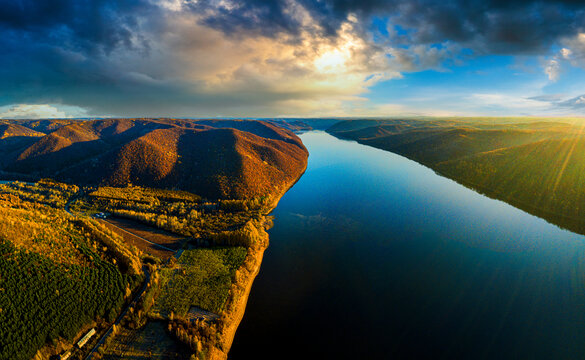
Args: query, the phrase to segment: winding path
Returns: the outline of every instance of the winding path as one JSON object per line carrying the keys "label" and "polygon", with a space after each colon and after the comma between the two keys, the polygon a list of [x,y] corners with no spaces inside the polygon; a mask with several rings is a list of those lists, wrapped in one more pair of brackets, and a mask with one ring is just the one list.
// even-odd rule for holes
{"label": "winding path", "polygon": [[80,189],[76,194],[69,198],[69,199],[65,205],[64,208],[65,211],[71,215],[75,217],[78,217],[70,211],[70,205],[78,199],[84,195],[84,193],[82,189],[80,187]]}

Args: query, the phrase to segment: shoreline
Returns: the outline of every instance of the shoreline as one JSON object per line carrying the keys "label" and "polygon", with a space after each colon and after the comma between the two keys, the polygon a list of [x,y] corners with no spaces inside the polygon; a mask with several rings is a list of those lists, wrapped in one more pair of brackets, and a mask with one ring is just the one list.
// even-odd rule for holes
{"label": "shoreline", "polygon": [[[266,234],[263,245],[252,250],[255,253],[249,253],[245,261],[249,261],[249,259],[253,259],[254,265],[252,269],[247,275],[245,279],[238,284],[244,283],[244,289],[234,296],[234,300],[227,306],[233,309],[225,314],[226,319],[221,318],[223,332],[222,330],[221,349],[212,345],[208,354],[208,359],[213,360],[223,360],[227,359],[230,350],[238,328],[245,314],[248,300],[254,281],[260,270],[264,252],[268,246],[268,234],[264,231]],[[237,285],[235,286],[239,289],[242,289]]]}
{"label": "shoreline", "polygon": [[533,216],[537,217],[561,229],[585,236],[585,221],[578,218],[556,213],[552,211],[534,206],[511,197],[507,196],[501,192],[470,182],[441,170],[407,155],[396,152],[372,145],[364,141],[340,136],[334,133],[326,132],[339,139],[344,140],[354,141],[359,144],[394,154],[403,157],[429,169],[438,175],[453,181],[475,192],[491,199],[503,202]]}
{"label": "shoreline", "polygon": [[269,214],[275,209],[282,198],[303,176],[307,170],[308,159],[303,170],[296,179],[289,184],[269,205],[262,218],[262,222],[259,229],[260,233],[260,241],[256,243],[258,246],[251,246],[244,262],[241,268],[245,268],[249,260],[253,260],[253,266],[242,281],[237,281],[235,285],[237,289],[241,283],[245,283],[243,290],[234,296],[234,300],[226,306],[229,310],[231,304],[232,312],[226,312],[226,318],[219,321],[225,321],[223,325],[222,344],[223,351],[214,346],[208,355],[210,360],[226,360],[234,340],[237,331],[244,316],[254,281],[259,273],[264,256],[264,252],[268,247],[270,241],[268,233],[270,222],[268,218]]}
{"label": "shoreline", "polygon": [[232,285],[232,289],[237,291],[226,306],[227,310],[220,320],[222,332],[221,349],[216,346],[211,346],[206,359],[213,360],[226,360],[234,340],[238,328],[244,316],[249,296],[251,292],[255,278],[259,274],[261,267],[264,253],[269,245],[269,235],[267,232],[271,225],[269,215],[275,209],[282,198],[302,177],[307,170],[308,160],[303,170],[296,179],[286,186],[282,192],[270,203],[259,224],[254,224],[260,235],[254,245],[248,248],[248,253],[240,270],[245,269],[246,273]]}

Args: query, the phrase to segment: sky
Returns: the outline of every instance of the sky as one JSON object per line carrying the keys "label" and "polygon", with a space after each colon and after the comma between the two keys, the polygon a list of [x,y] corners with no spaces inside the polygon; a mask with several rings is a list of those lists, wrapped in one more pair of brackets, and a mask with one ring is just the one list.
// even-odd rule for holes
{"label": "sky", "polygon": [[105,117],[317,117],[474,116],[585,116],[585,6],[582,1],[432,0],[99,0],[0,0],[0,118]]}

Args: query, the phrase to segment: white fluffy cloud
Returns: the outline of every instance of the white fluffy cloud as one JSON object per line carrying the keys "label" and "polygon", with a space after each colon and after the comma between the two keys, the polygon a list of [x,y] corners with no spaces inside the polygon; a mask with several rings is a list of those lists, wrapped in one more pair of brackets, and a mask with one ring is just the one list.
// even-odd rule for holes
{"label": "white fluffy cloud", "polygon": [[544,69],[545,74],[547,74],[548,78],[553,82],[558,80],[564,68],[569,65],[572,66],[585,68],[585,33],[580,33],[576,35],[562,40],[563,47],[549,59],[545,62]]}
{"label": "white fluffy cloud", "polygon": [[[443,63],[458,56],[459,47],[448,43],[437,46],[426,45],[394,46],[390,43],[377,43],[364,33],[357,17],[349,13],[340,25],[336,36],[325,36],[320,24],[299,2],[289,1],[287,11],[302,25],[297,33],[284,32],[268,36],[252,32],[229,34],[205,24],[202,14],[186,10],[185,2],[177,0],[162,2],[161,30],[141,35],[150,46],[147,56],[140,52],[121,49],[112,52],[108,58],[101,60],[102,84],[116,83],[117,90],[124,91],[122,103],[115,99],[107,103],[111,113],[122,115],[139,115],[138,110],[153,116],[276,116],[325,116],[342,115],[340,109],[347,109],[348,113],[359,115],[350,105],[365,111],[362,115],[379,114],[379,108],[362,106],[367,91],[378,82],[401,77],[401,72],[432,69],[441,70]],[[87,100],[87,106],[99,100],[94,96]],[[222,6],[233,6],[224,1]]]}
{"label": "white fluffy cloud", "polygon": [[391,50],[375,46],[362,37],[356,29],[355,18],[350,17],[342,24],[337,38],[326,38],[319,35],[318,25],[297,4],[290,10],[298,13],[306,27],[297,35],[284,34],[276,37],[250,36],[226,36],[220,31],[201,25],[197,14],[187,13],[177,16],[161,42],[174,50],[166,52],[174,54],[174,76],[180,76],[194,87],[195,91],[214,95],[245,94],[251,101],[260,100],[270,107],[268,114],[276,109],[281,113],[303,113],[315,110],[315,103],[319,102],[322,109],[331,107],[338,109],[338,102],[357,97],[366,92],[369,87],[380,81],[400,77],[397,67],[392,65],[387,55]]}
{"label": "white fluffy cloud", "polygon": [[53,118],[62,118],[83,117],[88,113],[85,110],[80,108],[67,106],[60,109],[55,106],[47,104],[19,104],[10,106],[0,107],[0,118],[7,119],[30,119]]}
{"label": "white fluffy cloud", "polygon": [[561,66],[559,60],[555,58],[554,59],[550,59],[546,64],[544,69],[545,73],[548,77],[549,80],[554,82],[558,80],[560,75],[561,70]]}

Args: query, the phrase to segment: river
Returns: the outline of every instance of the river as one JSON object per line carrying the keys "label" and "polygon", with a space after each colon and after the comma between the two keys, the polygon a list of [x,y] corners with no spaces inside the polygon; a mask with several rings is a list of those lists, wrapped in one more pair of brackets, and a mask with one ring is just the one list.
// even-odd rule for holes
{"label": "river", "polygon": [[585,238],[557,227],[502,202],[488,198],[436,174],[431,170],[401,156],[348,141],[337,139],[323,132],[309,132],[300,136],[310,152],[308,169],[300,180],[281,200],[274,212],[274,226],[270,231],[270,244],[252,290],[244,318],[235,338],[229,359],[292,359],[465,358],[469,359],[562,358],[583,358],[585,354]]}

